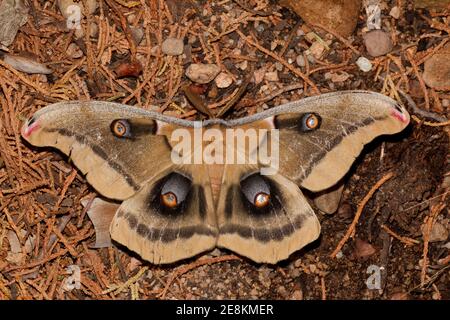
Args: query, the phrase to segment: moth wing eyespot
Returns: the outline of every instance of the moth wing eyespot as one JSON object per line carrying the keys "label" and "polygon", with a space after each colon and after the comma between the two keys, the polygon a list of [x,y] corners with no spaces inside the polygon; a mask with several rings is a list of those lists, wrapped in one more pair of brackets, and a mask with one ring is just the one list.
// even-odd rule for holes
{"label": "moth wing eyespot", "polygon": [[270,202],[270,188],[268,184],[262,176],[258,174],[253,174],[242,179],[240,183],[241,187],[241,191],[245,197],[251,204],[257,208],[262,208],[267,206]]}
{"label": "moth wing eyespot", "polygon": [[162,204],[169,208],[173,208],[177,206],[178,204],[177,198],[175,194],[171,192],[167,192],[169,193],[161,194],[161,198]]}
{"label": "moth wing eyespot", "polygon": [[131,130],[130,125],[127,120],[121,119],[117,119],[119,120],[114,120],[111,124],[111,130],[112,132],[116,137],[123,138],[131,137]]}
{"label": "moth wing eyespot", "polygon": [[161,188],[160,194],[161,204],[168,208],[175,208],[182,204],[185,200],[191,188],[192,182],[189,178],[181,174],[174,172],[169,175],[166,179],[164,183]]}
{"label": "moth wing eyespot", "polygon": [[301,119],[301,127],[303,130],[304,131],[309,131],[313,130],[318,129],[321,123],[321,119],[317,114],[313,113],[306,113]]}
{"label": "moth wing eyespot", "polygon": [[263,192],[259,192],[255,197],[254,201],[254,205],[259,208],[262,208],[268,205],[270,201],[270,195]]}

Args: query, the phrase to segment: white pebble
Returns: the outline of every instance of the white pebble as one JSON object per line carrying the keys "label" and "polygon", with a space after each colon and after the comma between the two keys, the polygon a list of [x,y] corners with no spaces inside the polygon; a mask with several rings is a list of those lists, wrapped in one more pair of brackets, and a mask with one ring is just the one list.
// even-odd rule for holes
{"label": "white pebble", "polygon": [[360,70],[364,72],[368,72],[372,69],[372,65],[369,59],[368,59],[364,57],[359,57],[356,63]]}

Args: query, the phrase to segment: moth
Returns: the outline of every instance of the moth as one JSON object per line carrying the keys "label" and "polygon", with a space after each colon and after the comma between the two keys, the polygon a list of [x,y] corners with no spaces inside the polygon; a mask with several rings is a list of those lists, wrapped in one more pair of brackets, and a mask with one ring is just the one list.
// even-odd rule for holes
{"label": "moth", "polygon": [[[273,263],[286,259],[290,254],[317,239],[320,234],[320,223],[302,190],[317,193],[332,189],[345,175],[366,144],[381,135],[398,133],[408,125],[410,118],[405,108],[386,96],[368,91],[343,91],[309,97],[272,108],[260,113],[235,120],[212,119],[201,122],[188,121],[121,104],[97,101],[72,101],[53,104],[38,111],[24,123],[21,132],[24,139],[34,146],[52,146],[66,154],[86,177],[87,181],[104,197],[122,201],[110,225],[110,232],[112,239],[136,252],[144,259],[156,264],[170,263],[193,256],[217,247],[225,248],[258,262]],[[220,152],[225,151],[247,160],[265,148],[275,151],[277,161],[263,161],[256,156],[256,161],[220,161]],[[180,148],[180,132],[191,137],[183,144],[192,148]],[[251,143],[246,134],[252,130],[262,133]],[[244,137],[226,135],[231,131],[244,133]],[[228,139],[248,142],[239,145]],[[205,153],[209,155],[209,162],[202,158]],[[200,152],[200,161],[192,161]],[[197,130],[204,130],[200,137]]]}

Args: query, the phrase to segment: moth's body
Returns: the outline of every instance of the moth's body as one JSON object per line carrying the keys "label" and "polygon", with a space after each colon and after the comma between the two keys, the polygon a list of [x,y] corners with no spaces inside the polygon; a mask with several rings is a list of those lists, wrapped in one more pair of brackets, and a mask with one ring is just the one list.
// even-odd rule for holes
{"label": "moth's body", "polygon": [[[293,252],[318,238],[321,229],[318,219],[299,188],[317,192],[331,188],[343,177],[366,143],[379,135],[399,132],[410,122],[408,113],[391,99],[376,93],[361,91],[348,91],[327,94],[309,98],[276,107],[250,117],[229,121],[213,119],[201,123],[177,119],[137,108],[106,102],[62,102],[39,110],[22,128],[22,136],[35,146],[53,146],[68,154],[92,186],[103,196],[123,201],[112,222],[110,230],[112,238],[154,263],[168,263],[193,256],[217,246],[226,248],[259,262],[275,263],[286,258]],[[279,156],[276,164],[261,161],[241,163],[209,161],[219,151],[210,148],[214,142],[204,138],[190,141],[191,148],[179,148],[180,141],[171,139],[183,130],[194,136],[200,128],[216,136],[225,150],[231,144],[227,139],[227,129],[238,130],[256,129],[266,133],[265,139],[259,140],[257,146],[231,149],[246,156],[257,154],[264,146],[279,147]],[[194,161],[199,149],[204,151],[199,159],[208,161]],[[267,176],[264,169],[275,169]]]}

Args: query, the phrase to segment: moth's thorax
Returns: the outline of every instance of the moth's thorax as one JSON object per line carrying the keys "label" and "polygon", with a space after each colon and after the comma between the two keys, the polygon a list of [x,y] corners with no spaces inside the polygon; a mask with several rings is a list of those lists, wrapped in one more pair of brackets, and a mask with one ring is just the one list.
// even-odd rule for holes
{"label": "moth's thorax", "polygon": [[214,203],[217,203],[221,189],[223,178],[224,169],[224,165],[222,164],[212,164],[207,167],[208,169],[208,173],[211,186],[211,190],[213,198]]}

